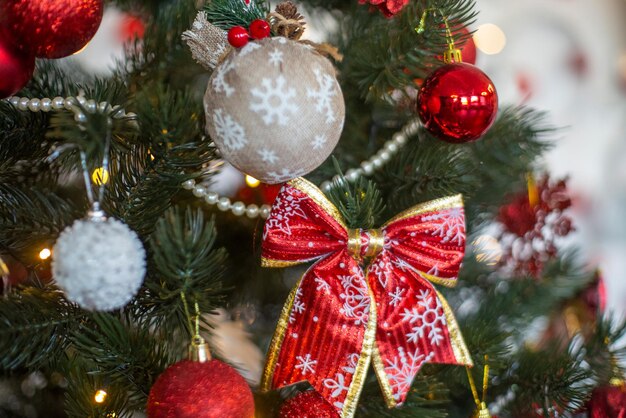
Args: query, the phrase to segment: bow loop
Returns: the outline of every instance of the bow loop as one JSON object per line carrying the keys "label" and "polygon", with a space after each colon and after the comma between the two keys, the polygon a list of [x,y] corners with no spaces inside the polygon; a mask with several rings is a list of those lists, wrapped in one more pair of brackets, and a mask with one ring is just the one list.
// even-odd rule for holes
{"label": "bow loop", "polygon": [[[465,248],[465,226],[462,199],[458,196],[440,199],[413,207],[388,222],[379,230],[348,229],[335,206],[315,186],[303,179],[295,179],[285,185],[278,196],[265,226],[262,253],[264,266],[285,266],[316,260],[304,275],[287,300],[270,347],[261,389],[270,390],[306,380],[345,418],[353,417],[369,364],[373,364],[388,406],[393,407],[404,403],[414,377],[425,363],[472,364],[452,311],[433,283],[455,285]],[[362,267],[364,262],[370,262],[365,273]]]}

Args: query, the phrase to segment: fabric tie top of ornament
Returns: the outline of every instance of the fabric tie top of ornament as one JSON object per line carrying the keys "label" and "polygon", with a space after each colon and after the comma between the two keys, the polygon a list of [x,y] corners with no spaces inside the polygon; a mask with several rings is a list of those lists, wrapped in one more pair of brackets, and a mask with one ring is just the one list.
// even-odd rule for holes
{"label": "fabric tie top of ornament", "polygon": [[[425,363],[473,364],[451,309],[432,283],[454,287],[464,254],[465,242],[464,211],[461,196],[446,197],[416,206],[398,215],[378,230],[351,230],[347,228],[337,209],[318,188],[300,177],[286,184],[277,197],[264,229],[262,249],[263,266],[284,267],[316,260],[291,293],[283,309],[268,355],[262,386],[266,391],[306,380],[344,417],[353,417],[370,361],[372,362],[388,406],[393,407],[404,403],[414,377]],[[365,271],[362,267],[365,261],[370,261]]]}
{"label": "fabric tie top of ornament", "polygon": [[[265,183],[276,184],[307,174],[324,162],[336,145],[342,132],[345,115],[345,107],[341,88],[336,79],[334,66],[310,44],[292,40],[282,36],[247,41],[242,48],[232,48],[228,45],[226,32],[207,21],[205,13],[199,13],[192,29],[184,34],[195,58],[206,67],[214,70],[208,84],[204,100],[207,132],[220,151],[222,157],[243,172]],[[242,32],[244,27],[235,27]]]}

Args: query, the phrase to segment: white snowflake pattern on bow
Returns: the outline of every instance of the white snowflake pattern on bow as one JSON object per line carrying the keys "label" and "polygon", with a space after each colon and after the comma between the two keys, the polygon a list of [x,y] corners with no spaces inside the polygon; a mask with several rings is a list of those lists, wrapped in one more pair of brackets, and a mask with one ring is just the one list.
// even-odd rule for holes
{"label": "white snowflake pattern on bow", "polygon": [[309,219],[299,204],[306,198],[302,197],[296,197],[291,194],[285,193],[281,193],[276,199],[273,205],[271,215],[266,224],[264,234],[265,239],[270,229],[277,229],[283,233],[290,236],[292,232],[290,224],[292,219],[295,217],[299,217],[305,219]]}
{"label": "white snowflake pattern on bow", "polygon": [[439,221],[438,225],[432,233],[432,236],[436,236],[441,237],[443,243],[455,243],[460,246],[465,240],[466,236],[463,208],[453,208],[431,215],[422,217],[422,222]]}
{"label": "white snowflake pattern on bow", "polygon": [[325,280],[319,277],[315,277],[315,281],[317,284],[316,290],[318,291],[322,290],[323,291],[328,292],[332,289],[331,288],[328,282]]}
{"label": "white snowflake pattern on bow", "polygon": [[305,303],[301,301],[302,292],[302,288],[298,288],[295,295],[292,309],[290,313],[289,319],[289,323],[294,323],[296,320],[296,314],[301,314],[305,312],[306,311],[306,307]]}
{"label": "white snowflake pattern on bow", "polygon": [[251,101],[249,106],[250,110],[260,114],[265,125],[270,125],[276,123],[281,126],[285,126],[289,121],[291,116],[295,115],[298,111],[298,107],[293,101],[297,93],[294,88],[286,86],[287,82],[283,75],[279,75],[276,79],[267,78],[263,78],[261,82],[261,88],[254,88],[250,91],[254,99],[259,99],[255,102]]}
{"label": "white snowflake pattern on bow", "polygon": [[314,366],[315,367],[319,361],[312,359],[310,354],[306,354],[305,356],[297,356],[296,359],[299,362],[295,366],[296,369],[300,369],[300,373],[304,376],[308,373],[315,374]]}
{"label": "white snowflake pattern on bow", "polygon": [[414,352],[407,354],[403,348],[399,346],[398,351],[399,355],[392,360],[387,360],[387,365],[385,368],[385,372],[388,377],[392,389],[394,400],[399,401],[404,393],[409,392],[415,374],[420,370],[423,364],[431,360],[436,353],[432,352],[427,355],[421,354],[419,348],[416,348]]}
{"label": "white snowflake pattern on bow", "polygon": [[401,288],[397,286],[393,292],[388,292],[388,296],[392,299],[391,300],[389,304],[393,306],[397,306],[402,300],[406,291],[406,289]]}
{"label": "white snowflake pattern on bow", "polygon": [[429,289],[421,290],[418,296],[418,308],[407,309],[401,314],[403,321],[407,321],[411,324],[415,324],[411,332],[406,334],[408,341],[417,343],[419,338],[423,338],[426,332],[431,345],[438,345],[445,338],[442,334],[443,330],[447,323],[443,307],[440,300]]}
{"label": "white snowflake pattern on bow", "polygon": [[355,319],[355,325],[366,324],[369,314],[369,310],[370,300],[367,288],[361,275],[360,268],[355,267],[352,275],[338,275],[337,278],[340,279],[344,291],[340,294],[340,298],[344,300],[343,306],[340,310],[346,317]]}
{"label": "white snowflake pattern on bow", "polygon": [[[325,387],[332,390],[331,395],[332,398],[340,397],[344,392],[348,392],[349,388],[347,384],[347,376],[341,373],[336,373],[334,379],[330,378],[325,379],[323,383]],[[360,353],[353,353],[347,356],[348,364],[341,369],[350,376],[354,374],[360,357]],[[342,402],[337,401],[332,404],[337,408],[341,410],[344,405]]]}
{"label": "white snowflake pattern on bow", "polygon": [[389,271],[390,266],[389,263],[382,259],[378,259],[380,260],[376,261],[369,266],[368,273],[373,273],[377,278],[380,284],[383,288],[387,288],[387,274]]}
{"label": "white snowflake pattern on bow", "polygon": [[307,88],[307,97],[312,98],[316,100],[315,108],[318,113],[325,113],[326,117],[326,123],[330,124],[336,121],[336,117],[335,110],[332,104],[332,98],[337,95],[337,91],[336,82],[334,78],[328,74],[323,74],[320,68],[316,68],[313,70],[317,82],[319,86],[319,90]]}
{"label": "white snowflake pattern on bow", "polygon": [[245,147],[248,143],[244,129],[240,124],[236,122],[232,116],[228,114],[222,109],[215,109],[213,116],[213,120],[217,136],[222,142],[225,147],[230,151],[239,150]]}

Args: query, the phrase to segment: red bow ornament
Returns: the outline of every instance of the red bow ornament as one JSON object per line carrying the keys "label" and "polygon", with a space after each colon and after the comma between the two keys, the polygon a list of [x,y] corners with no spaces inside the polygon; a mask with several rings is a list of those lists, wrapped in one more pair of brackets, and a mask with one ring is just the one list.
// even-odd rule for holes
{"label": "red bow ornament", "polygon": [[[455,286],[466,243],[464,213],[461,195],[436,200],[416,206],[400,214],[377,230],[348,229],[337,209],[318,188],[299,177],[283,186],[274,204],[263,233],[262,262],[265,267],[286,267],[310,261],[316,261],[306,272],[289,296],[282,312],[269,350],[262,383],[262,390],[271,390],[306,380],[330,403],[336,407],[342,418],[353,417],[368,368],[372,362],[389,408],[401,405],[405,400],[415,375],[425,363],[472,365],[471,359],[451,309],[432,283]],[[362,267],[364,261],[370,261],[365,271]]]}

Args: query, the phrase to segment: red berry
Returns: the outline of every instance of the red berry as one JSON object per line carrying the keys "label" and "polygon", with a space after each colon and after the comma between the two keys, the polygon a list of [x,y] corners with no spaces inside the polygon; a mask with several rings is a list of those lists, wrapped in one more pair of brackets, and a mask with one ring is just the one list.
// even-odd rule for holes
{"label": "red berry", "polygon": [[230,29],[228,33],[228,43],[235,48],[240,48],[244,46],[248,43],[249,39],[249,35],[247,31],[244,27],[240,26],[235,26]]}
{"label": "red berry", "polygon": [[267,21],[260,19],[255,19],[250,25],[250,36],[254,39],[262,39],[270,36],[271,29],[269,24]]}

